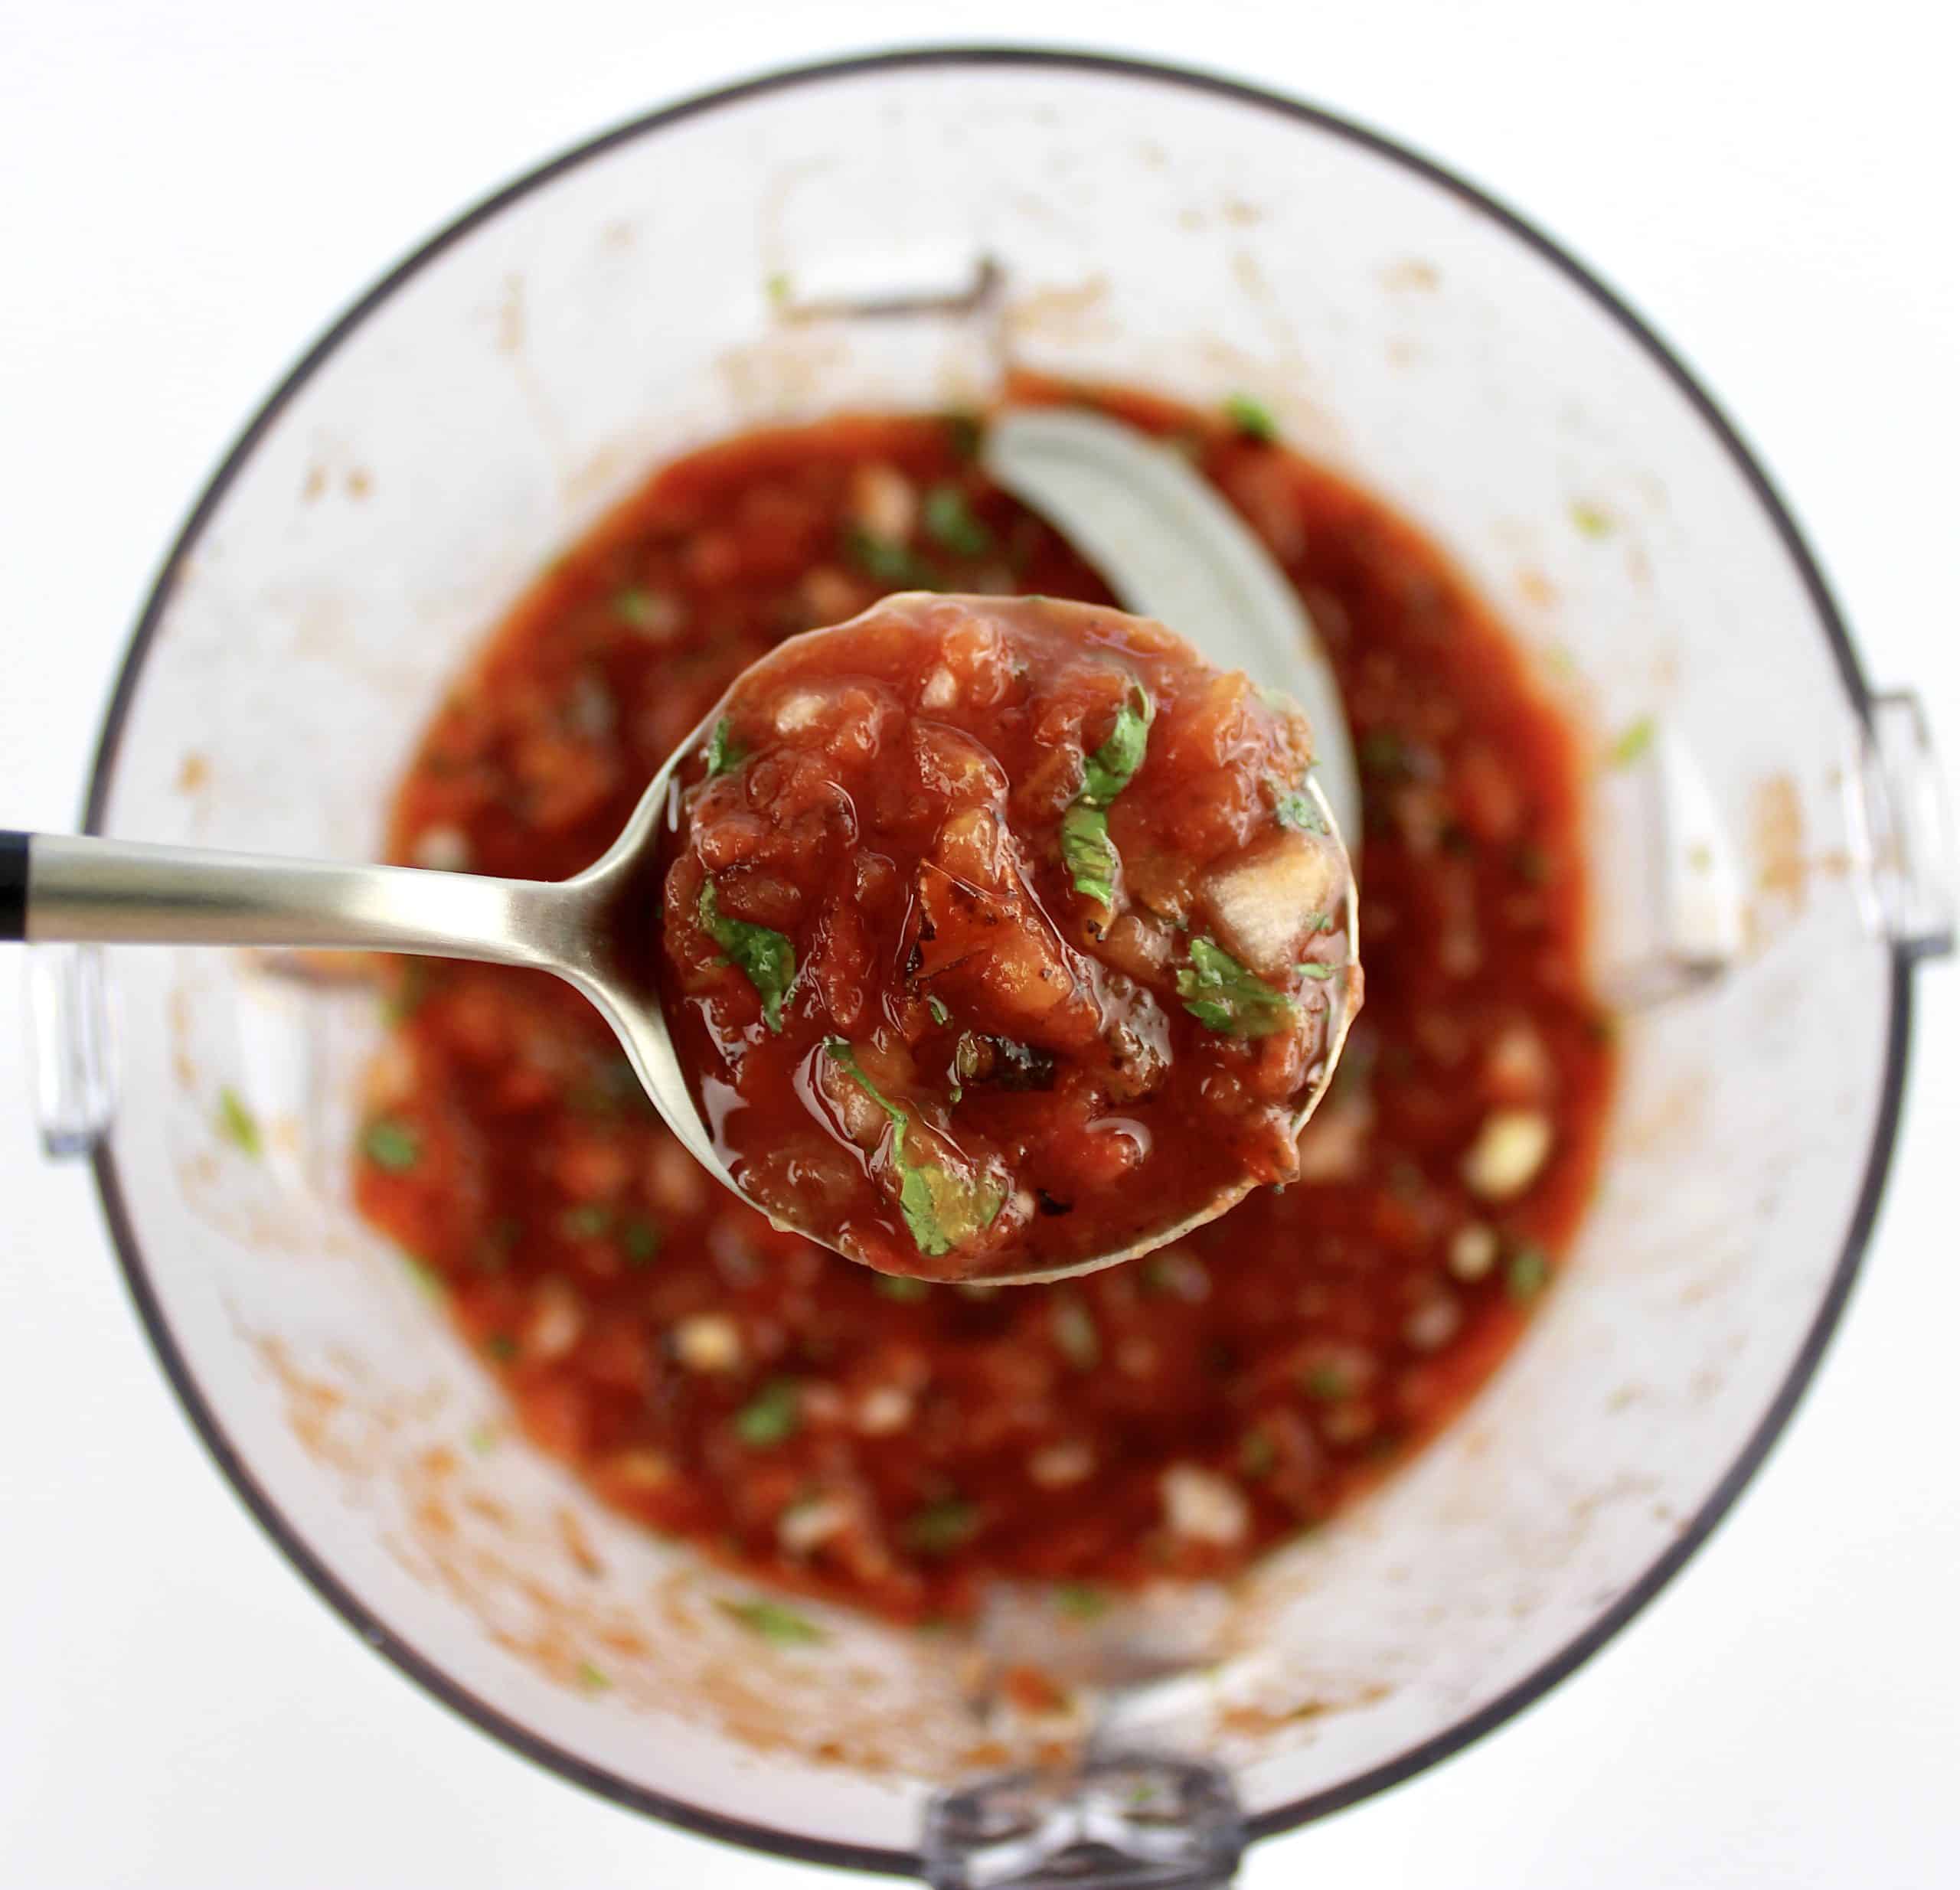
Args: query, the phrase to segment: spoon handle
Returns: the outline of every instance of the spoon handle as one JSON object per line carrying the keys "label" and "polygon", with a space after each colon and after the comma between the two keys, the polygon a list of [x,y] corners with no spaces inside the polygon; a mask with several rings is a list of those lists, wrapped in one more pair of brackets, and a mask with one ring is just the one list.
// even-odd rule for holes
{"label": "spoon handle", "polygon": [[84,837],[0,831],[0,940],[193,944],[318,949],[370,949],[477,959],[555,969],[564,965],[577,930],[573,890],[555,884],[375,866],[355,866]]}

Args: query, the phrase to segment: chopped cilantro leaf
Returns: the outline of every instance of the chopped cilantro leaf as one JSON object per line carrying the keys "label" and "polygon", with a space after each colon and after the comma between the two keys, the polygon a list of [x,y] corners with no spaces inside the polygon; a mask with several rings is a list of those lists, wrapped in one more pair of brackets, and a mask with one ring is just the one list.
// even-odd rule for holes
{"label": "chopped cilantro leaf", "polygon": [[1535,1298],[1547,1284],[1550,1275],[1550,1262],[1544,1248],[1528,1241],[1517,1246],[1506,1263],[1504,1281],[1507,1292],[1513,1301],[1523,1304]]}
{"label": "chopped cilantro leaf", "polygon": [[1187,1011],[1207,1027],[1227,1035],[1261,1037],[1289,1027],[1297,1009],[1292,1000],[1269,985],[1207,937],[1192,940],[1191,965],[1177,972],[1177,990]]}
{"label": "chopped cilantro leaf", "polygon": [[772,1032],[781,1033],[782,1004],[795,980],[796,966],[793,944],[785,935],[769,929],[725,916],[720,909],[714,880],[704,882],[697,909],[700,925],[747,978],[762,998],[765,1020]]}
{"label": "chopped cilantro leaf", "polygon": [[944,416],[949,448],[955,458],[962,462],[972,462],[978,457],[984,437],[983,423],[978,417],[971,413],[956,412]]}
{"label": "chopped cilantro leaf", "polygon": [[411,1279],[424,1297],[439,1304],[447,1298],[448,1283],[441,1274],[425,1261],[415,1255],[403,1255],[404,1262]]}
{"label": "chopped cilantro leaf", "polygon": [[1290,830],[1326,834],[1329,827],[1312,796],[1303,789],[1287,790],[1276,783],[1269,785],[1273,795],[1275,815],[1280,826]]}
{"label": "chopped cilantro leaf", "polygon": [[560,1217],[558,1224],[560,1232],[567,1239],[580,1240],[596,1239],[606,1232],[612,1222],[612,1211],[602,1203],[581,1203],[567,1209]]}
{"label": "chopped cilantro leaf", "polygon": [[1311,1367],[1302,1376],[1302,1386],[1310,1396],[1321,1402],[1339,1402],[1350,1395],[1353,1389],[1348,1374],[1337,1364],[1325,1362]]}
{"label": "chopped cilantro leaf", "polygon": [[946,1497],[928,1504],[914,1513],[904,1525],[903,1538],[908,1546],[925,1555],[946,1554],[972,1538],[978,1527],[978,1513],[972,1504],[957,1497]]}
{"label": "chopped cilantro leaf", "polygon": [[422,1150],[420,1135],[413,1128],[394,1118],[381,1118],[368,1124],[361,1139],[361,1151],[370,1162],[390,1173],[403,1173],[416,1167]]}
{"label": "chopped cilantro leaf", "polygon": [[582,1660],[578,1666],[576,1674],[581,1686],[590,1692],[600,1692],[607,1689],[612,1684],[608,1676],[598,1667],[589,1660]]}
{"label": "chopped cilantro leaf", "polygon": [[1076,1582],[1059,1583],[1053,1591],[1054,1603],[1060,1611],[1079,1621],[1093,1621],[1107,1613],[1112,1604],[1106,1591],[1090,1584]]}
{"label": "chopped cilantro leaf", "polygon": [[1139,685],[1128,696],[1119,710],[1112,731],[1099,747],[1084,757],[1083,787],[1063,815],[1060,833],[1063,858],[1075,890],[1106,908],[1113,903],[1119,857],[1108,832],[1107,807],[1127,785],[1142,761],[1155,708],[1152,699]]}
{"label": "chopped cilantro leaf", "polygon": [[898,1303],[916,1303],[926,1298],[929,1289],[927,1282],[907,1276],[880,1274],[874,1277],[874,1289],[887,1298]]}
{"label": "chopped cilantro leaf", "polygon": [[1121,863],[1116,848],[1109,835],[1107,814],[1102,808],[1080,800],[1068,808],[1063,815],[1060,832],[1063,858],[1076,890],[1106,907],[1114,903],[1116,876]]}
{"label": "chopped cilantro leaf", "polygon": [[620,1232],[620,1242],[629,1265],[637,1267],[648,1265],[658,1252],[662,1239],[660,1229],[649,1220],[635,1217],[626,1220]]}
{"label": "chopped cilantro leaf", "polygon": [[1325,981],[1334,978],[1338,968],[1332,965],[1310,961],[1296,965],[1295,970],[1299,975],[1318,981]]}
{"label": "chopped cilantro leaf", "polygon": [[800,1395],[794,1382],[780,1379],[769,1384],[734,1416],[733,1428],[743,1442],[754,1448],[768,1448],[787,1440],[799,1429],[801,1423]]}
{"label": "chopped cilantro leaf", "polygon": [[1629,766],[1641,759],[1651,746],[1657,729],[1652,716],[1644,716],[1629,723],[1614,739],[1608,752],[1608,763],[1616,769]]}
{"label": "chopped cilantro leaf", "polygon": [[1106,807],[1126,786],[1144,759],[1149,728],[1155,717],[1155,703],[1148,693],[1139,684],[1119,708],[1111,734],[1099,748],[1085,758],[1083,787],[1077,799],[1095,806]]}
{"label": "chopped cilantro leaf", "polygon": [[944,1027],[950,1021],[951,1014],[947,1006],[937,996],[929,996],[926,1001],[929,1014],[936,1025]]}
{"label": "chopped cilantro leaf", "polygon": [[508,1363],[515,1359],[519,1351],[518,1343],[514,1336],[507,1333],[494,1333],[483,1340],[483,1349],[488,1356],[499,1362]]}
{"label": "chopped cilantro leaf", "polygon": [[1615,522],[1611,514],[1597,504],[1585,501],[1575,501],[1570,508],[1570,517],[1576,528],[1586,537],[1599,539],[1611,535],[1615,527]]}
{"label": "chopped cilantro leaf", "polygon": [[707,773],[710,779],[732,771],[747,757],[747,747],[733,736],[730,720],[726,715],[717,720],[704,755]]}
{"label": "chopped cilantro leaf", "polygon": [[1263,1431],[1253,1431],[1243,1438],[1238,1457],[1240,1474],[1255,1481],[1269,1475],[1277,1464],[1277,1449],[1270,1438]]}
{"label": "chopped cilantro leaf", "polygon": [[614,593],[611,605],[615,615],[630,627],[659,636],[670,635],[678,625],[678,611],[672,599],[639,586],[628,586]]}
{"label": "chopped cilantro leaf", "polygon": [[1277,439],[1279,429],[1272,413],[1264,404],[1247,393],[1236,393],[1227,397],[1223,406],[1225,416],[1238,433],[1254,440],[1269,443]]}
{"label": "chopped cilantro leaf", "polygon": [[247,1156],[256,1159],[263,1152],[263,1138],[256,1117],[235,1089],[227,1085],[220,1090],[218,1100],[217,1126],[220,1134]]}
{"label": "chopped cilantro leaf", "polygon": [[900,1209],[921,1252],[932,1257],[946,1254],[991,1224],[1005,1201],[1004,1190],[933,1160],[917,1160],[910,1149],[914,1125],[904,1109],[889,1102],[864,1074],[850,1044],[842,1038],[826,1039],[825,1052],[884,1113],[892,1125],[891,1158],[900,1183]]}
{"label": "chopped cilantro leaf", "polygon": [[937,573],[916,553],[900,540],[884,538],[855,526],[844,534],[844,550],[848,560],[869,577],[901,588],[933,590],[941,587]]}
{"label": "chopped cilantro leaf", "polygon": [[949,482],[932,487],[925,495],[922,511],[924,528],[933,539],[955,556],[969,557],[983,557],[992,547],[992,534],[973,512],[964,492],[957,485]]}
{"label": "chopped cilantro leaf", "polygon": [[743,1603],[720,1598],[715,1606],[727,1617],[764,1639],[780,1646],[818,1646],[828,1640],[825,1631],[803,1615],[776,1601],[760,1598]]}

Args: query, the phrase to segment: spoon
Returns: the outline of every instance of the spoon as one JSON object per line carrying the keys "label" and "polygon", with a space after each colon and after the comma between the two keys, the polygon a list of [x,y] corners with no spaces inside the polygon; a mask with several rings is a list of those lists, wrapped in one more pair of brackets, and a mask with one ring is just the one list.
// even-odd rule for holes
{"label": "spoon", "polygon": [[[626,902],[645,893],[675,771],[707,742],[721,713],[718,705],[656,772],[616,840],[595,864],[567,881],[547,883],[385,866],[352,865],[89,837],[0,831],[0,942],[181,945],[393,952],[498,963],[551,972],[580,991],[612,1029],[654,1105],[696,1161],[746,1200],[702,1124],[678,1060],[652,978],[624,961],[617,947]],[[1181,545],[1191,568],[1176,586],[1177,602],[1200,648],[1289,690],[1328,720],[1315,723],[1324,772],[1347,811],[1355,805],[1345,727],[1302,612],[1256,542],[1187,468],[1129,429],[1083,414],[1008,415],[996,476],[1038,501],[1046,491],[1064,529],[1075,528],[1132,609],[1169,587]],[[1018,1281],[1048,1279],[1116,1265],[1178,1239],[1230,1206],[1243,1190],[1139,1242],[1061,1268],[1003,1277]],[[1332,1078],[1352,1007],[1335,1001],[1320,1072],[1296,1116],[1302,1128]],[[1149,546],[1150,565],[1138,583],[1125,583],[1120,566],[1125,547]],[[1343,825],[1318,778],[1307,785],[1338,837]],[[1348,896],[1349,958],[1359,961],[1352,883]],[[1250,632],[1256,668],[1242,663]]]}

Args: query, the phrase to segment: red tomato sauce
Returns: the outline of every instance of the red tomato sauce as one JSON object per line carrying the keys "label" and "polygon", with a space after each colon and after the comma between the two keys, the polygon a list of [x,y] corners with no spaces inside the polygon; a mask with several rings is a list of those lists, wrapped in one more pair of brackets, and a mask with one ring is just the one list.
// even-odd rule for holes
{"label": "red tomato sauce", "polygon": [[784,1221],[887,1273],[965,1280],[1067,1267],[1122,1251],[1297,1173],[1298,1120],[1328,1061],[1335,999],[1351,1015],[1361,978],[1347,961],[1348,867],[1308,785],[1312,737],[1298,710],[1207,664],[1161,625],[1081,602],[911,593],[892,598],[844,625],[789,641],[743,675],[677,781],[677,819],[664,831],[664,1007],[705,1121],[743,1192]]}
{"label": "red tomato sauce", "polygon": [[[652,1113],[606,1027],[579,997],[544,975],[447,962],[402,966],[355,1168],[363,1211],[441,1284],[458,1328],[505,1384],[524,1429],[622,1510],[759,1578],[907,1620],[959,1616],[993,1577],[1093,1585],[1228,1574],[1272,1544],[1319,1523],[1447,1420],[1502,1359],[1554,1275],[1592,1187],[1613,1068],[1608,1029],[1582,969],[1586,893],[1575,749],[1562,720],[1534,695],[1504,630],[1419,530],[1352,485],[1238,426],[1141,396],[1073,393],[1177,441],[1261,536],[1315,618],[1340,679],[1363,768],[1367,1006],[1299,1151],[1304,1179],[1281,1192],[1261,1190],[1190,1239],[1138,1262],[1055,1286],[936,1284],[881,1276],[770,1226],[699,1170]],[[795,632],[849,618],[898,586],[1110,601],[1096,576],[1045,524],[988,482],[974,462],[972,419],[853,417],[733,439],[672,464],[537,581],[435,716],[395,804],[393,857],[503,874],[557,878],[597,858],[667,753],[701,723],[742,668]]]}

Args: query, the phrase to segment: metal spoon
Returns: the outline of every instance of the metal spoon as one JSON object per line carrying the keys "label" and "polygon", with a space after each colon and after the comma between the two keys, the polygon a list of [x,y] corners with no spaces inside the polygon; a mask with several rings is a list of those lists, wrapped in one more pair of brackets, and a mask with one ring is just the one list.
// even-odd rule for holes
{"label": "metal spoon", "polygon": [[[743,1194],[707,1135],[683,1075],[651,975],[624,961],[616,947],[623,900],[647,898],[656,835],[677,767],[706,742],[720,713],[718,706],[660,768],[615,842],[595,865],[566,882],[538,882],[373,865],[349,865],[94,838],[0,831],[0,941],[198,945],[296,949],[375,951],[495,962],[549,971],[569,982],[595,1005],[614,1031],[655,1107],[693,1157],[736,1193]],[[1165,540],[1184,517],[1194,574],[1181,595],[1186,619],[1232,663],[1245,625],[1263,620],[1246,603],[1259,586],[1285,588],[1246,534],[1258,569],[1246,579],[1243,549],[1223,540],[1203,506],[1182,508],[1154,484],[1150,537],[1161,566]],[[1151,1252],[1214,1217],[1246,1192],[1241,1189],[1145,1239],[1063,1268],[992,1278],[1034,1281],[1094,1270]],[[1297,1118],[1302,1128],[1331,1080],[1352,1010],[1334,986],[1326,1056]],[[1318,706],[1330,694],[1311,673],[1302,635],[1293,673],[1281,676],[1303,700]],[[1263,681],[1273,679],[1285,628],[1256,649]],[[1076,474],[1057,510],[1083,511],[1083,477]],[[1348,900],[1350,960],[1359,961],[1352,885]],[[1308,785],[1338,835],[1340,825],[1318,780]],[[1106,527],[1086,547],[1112,563]],[[1125,484],[1121,459],[1105,481]],[[1029,416],[1027,419],[1077,420],[1089,416]],[[1217,507],[1194,476],[1189,483]],[[1334,724],[1344,756],[1345,731]]]}

